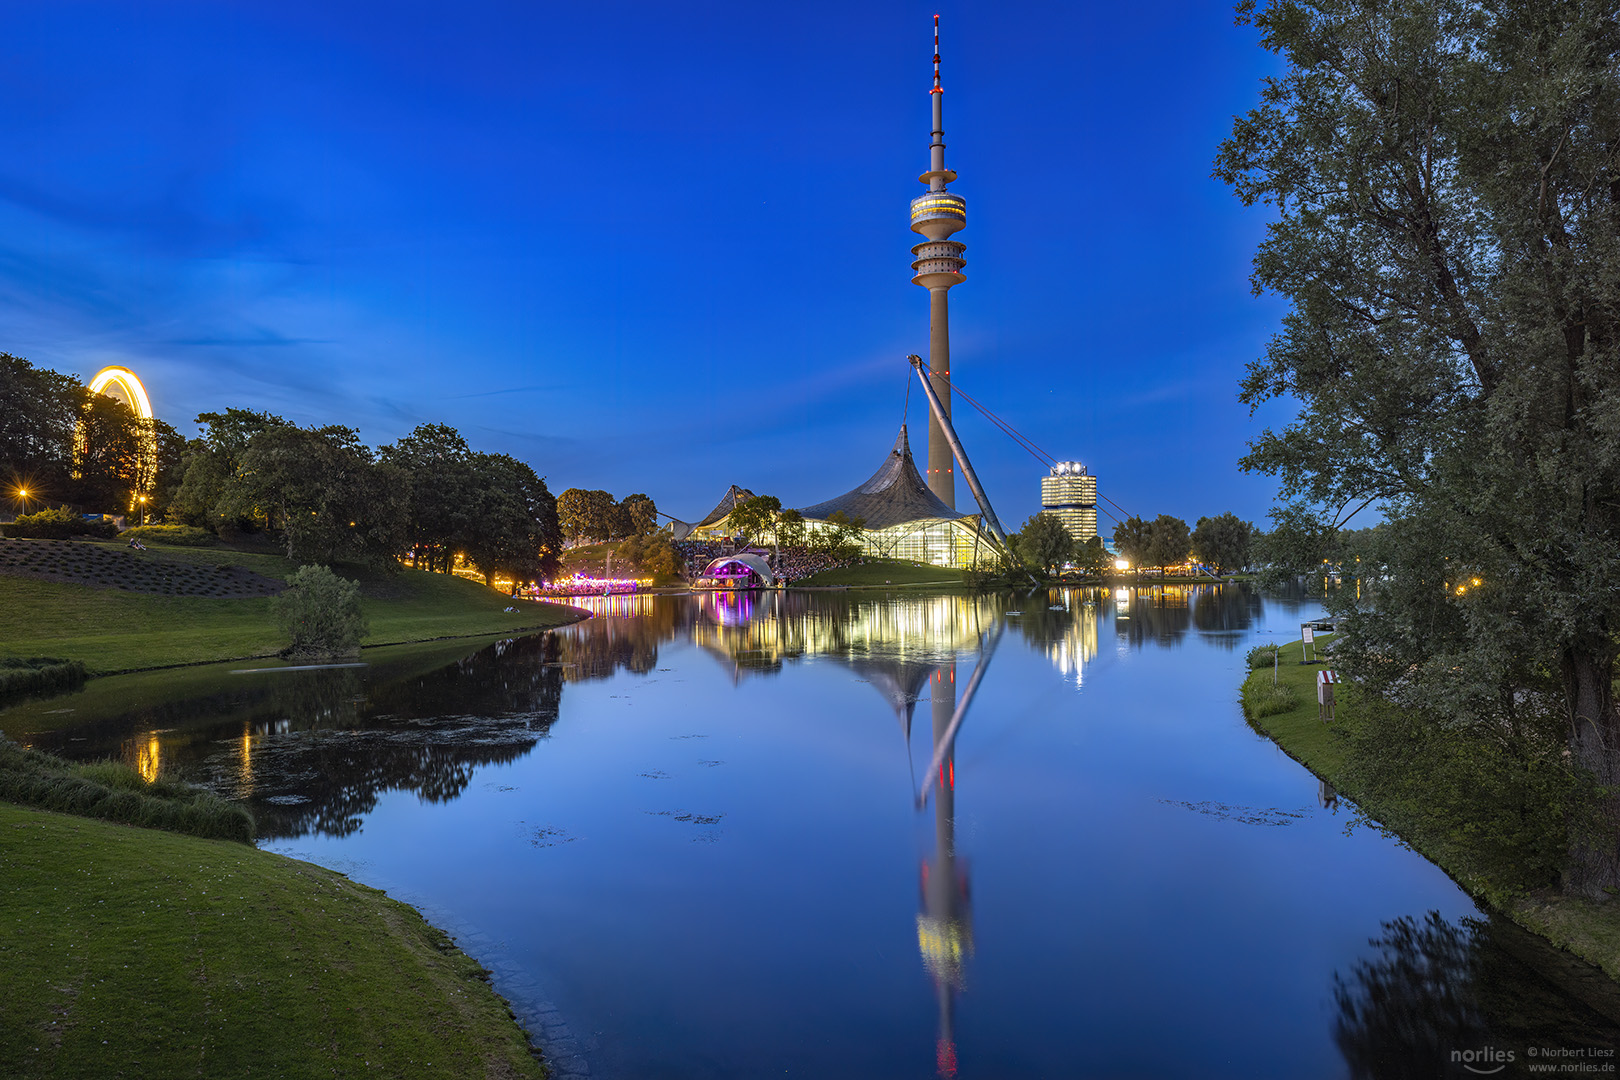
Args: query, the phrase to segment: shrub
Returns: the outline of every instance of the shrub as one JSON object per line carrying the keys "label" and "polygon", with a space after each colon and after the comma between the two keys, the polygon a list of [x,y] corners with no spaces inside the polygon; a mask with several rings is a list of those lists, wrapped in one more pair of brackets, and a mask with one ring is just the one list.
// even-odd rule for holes
{"label": "shrub", "polygon": [[1255,646],[1247,652],[1247,665],[1251,669],[1274,665],[1280,646],[1272,644]]}
{"label": "shrub", "polygon": [[1270,675],[1258,670],[1244,683],[1241,692],[1242,703],[1251,720],[1292,711],[1298,706],[1298,696],[1293,688],[1286,684],[1273,685]]}
{"label": "shrub", "polygon": [[104,519],[95,521],[88,520],[67,506],[54,509],[45,509],[32,514],[21,515],[4,528],[5,536],[12,538],[49,539],[67,539],[71,537],[85,535],[104,538],[111,538],[117,535],[117,527],[110,521]]}
{"label": "shrub", "polygon": [[43,657],[29,658],[0,658],[0,699],[26,694],[58,692],[73,689],[81,685],[86,679],[85,665],[80,661]]}
{"label": "shrub", "polygon": [[297,658],[325,659],[358,654],[360,640],[368,631],[361,609],[359,585],[334,574],[325,566],[304,566],[289,579],[288,588],[272,600],[272,610],[281,628],[292,639],[282,655]]}
{"label": "shrub", "polygon": [[208,530],[187,525],[164,524],[132,527],[119,535],[123,537],[152,541],[181,546],[207,546],[216,543],[216,536]]}

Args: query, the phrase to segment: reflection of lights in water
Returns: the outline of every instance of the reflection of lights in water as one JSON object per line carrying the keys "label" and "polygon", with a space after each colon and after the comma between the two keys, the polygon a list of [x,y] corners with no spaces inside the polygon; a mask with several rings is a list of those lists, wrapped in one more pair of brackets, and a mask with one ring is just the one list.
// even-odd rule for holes
{"label": "reflection of lights in water", "polygon": [[704,596],[704,607],[717,623],[726,627],[737,627],[746,625],[751,621],[754,613],[754,598],[746,592],[728,591],[708,594]]}
{"label": "reflection of lights in water", "polygon": [[240,761],[239,774],[240,798],[251,797],[253,790],[252,743],[252,734],[249,726],[245,725],[240,742]]}
{"label": "reflection of lights in water", "polygon": [[557,602],[572,607],[588,611],[597,616],[630,616],[651,614],[656,599],[654,594],[638,593],[617,593],[608,595],[558,597]]}
{"label": "reflection of lights in water", "polygon": [[148,736],[147,742],[137,748],[136,761],[136,768],[144,780],[150,783],[156,780],[161,768],[161,747],[155,732]]}
{"label": "reflection of lights in water", "polygon": [[938,918],[925,914],[918,914],[917,921],[919,950],[925,966],[935,979],[958,990],[965,989],[964,962],[972,950],[971,932],[963,920]]}
{"label": "reflection of lights in water", "polygon": [[1074,619],[1061,637],[1048,643],[1047,650],[1049,658],[1063,677],[1067,678],[1072,676],[1076,684],[1083,683],[1083,666],[1096,657],[1098,650],[1098,620],[1095,606],[1087,604],[1070,611]]}

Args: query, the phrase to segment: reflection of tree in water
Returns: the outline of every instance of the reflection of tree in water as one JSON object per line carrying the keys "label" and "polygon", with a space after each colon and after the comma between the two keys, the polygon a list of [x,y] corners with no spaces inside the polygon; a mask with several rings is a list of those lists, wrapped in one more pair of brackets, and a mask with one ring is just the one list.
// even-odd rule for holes
{"label": "reflection of tree in water", "polygon": [[1234,649],[1238,643],[1238,635],[1249,630],[1255,622],[1263,616],[1263,606],[1259,592],[1244,584],[1201,586],[1193,599],[1193,624],[1201,633],[1231,635],[1218,643],[1228,649]]}
{"label": "reflection of tree in water", "polygon": [[1432,911],[1421,924],[1408,916],[1384,924],[1384,936],[1371,942],[1377,955],[1356,963],[1348,980],[1336,974],[1334,994],[1338,1009],[1334,1036],[1355,1080],[1415,1080],[1475,1076],[1504,1062],[1474,1060],[1475,1072],[1452,1060],[1453,1051],[1512,1050],[1516,1057],[1500,1075],[1523,1075],[1527,1045],[1616,1047],[1620,1029],[1610,1017],[1620,1014],[1620,993],[1602,973],[1553,954],[1521,929],[1500,919],[1465,919],[1456,927]]}
{"label": "reflection of tree in water", "polygon": [[642,675],[657,668],[659,645],[682,635],[694,618],[695,606],[691,597],[662,597],[642,614],[631,617],[598,617],[554,631],[553,635],[559,643],[563,678],[569,682],[608,678],[621,668]]}
{"label": "reflection of tree in water", "polygon": [[360,677],[352,670],[317,672],[321,679],[294,679],[280,687],[274,701],[282,718],[251,727],[231,750],[215,753],[204,765],[214,788],[252,802],[262,838],[298,836],[313,832],[341,836],[353,833],[384,792],[409,789],[428,801],[441,802],[459,797],[478,766],[512,761],[528,752],[557,718],[562,686],[558,643],[550,634],[496,644],[446,667],[375,687],[367,700]]}
{"label": "reflection of tree in water", "polygon": [[1190,595],[1195,587],[1177,585],[1132,588],[1128,605],[1129,617],[1117,616],[1115,620],[1116,635],[1125,638],[1130,645],[1139,647],[1149,642],[1164,645],[1175,644],[1186,634],[1191,624]]}

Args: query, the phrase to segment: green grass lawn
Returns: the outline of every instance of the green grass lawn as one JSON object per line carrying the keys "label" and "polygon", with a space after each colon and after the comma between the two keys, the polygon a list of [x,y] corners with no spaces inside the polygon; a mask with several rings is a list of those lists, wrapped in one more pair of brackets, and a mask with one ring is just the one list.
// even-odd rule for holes
{"label": "green grass lawn", "polygon": [[[1375,804],[1361,800],[1359,792],[1347,788],[1341,780],[1347,756],[1345,735],[1337,732],[1357,723],[1354,711],[1341,694],[1332,726],[1320,721],[1316,697],[1316,673],[1332,662],[1302,665],[1303,643],[1295,642],[1282,646],[1277,673],[1278,681],[1294,687],[1298,704],[1291,711],[1255,718],[1247,707],[1248,693],[1243,694],[1251,725],[1277,743],[1279,747],[1358,804],[1369,817],[1388,828],[1446,872],[1476,899],[1489,903],[1480,892],[1467,847],[1433,829],[1422,804]],[[1603,969],[1610,976],[1620,981],[1620,903],[1599,904],[1547,891],[1508,900],[1500,909],[1517,923]],[[1271,683],[1274,669],[1268,664],[1251,672],[1245,683]],[[1317,635],[1317,655],[1321,657],[1321,646],[1332,639],[1330,635]]]}
{"label": "green grass lawn", "polygon": [[0,804],[0,1068],[7,1077],[446,1077],[542,1077],[544,1072],[482,970],[409,907],[330,871],[232,842],[205,840]]}
{"label": "green grass lawn", "polygon": [[867,586],[936,584],[945,585],[961,585],[965,572],[956,569],[901,561],[868,559],[864,563],[821,571],[791,583],[791,587]]}
{"label": "green grass lawn", "polygon": [[[84,661],[92,674],[272,655],[286,645],[271,616],[269,599],[221,599],[193,596],[160,596],[0,574],[0,651],[19,656],[49,655]],[[576,614],[558,606],[516,601],[479,584],[455,577],[408,570],[388,574],[340,565],[336,572],[361,581],[363,609],[371,627],[365,646],[541,629],[574,620]],[[277,554],[228,547],[190,548],[153,543],[150,554],[168,560],[241,565],[267,577],[285,580],[299,565]]]}

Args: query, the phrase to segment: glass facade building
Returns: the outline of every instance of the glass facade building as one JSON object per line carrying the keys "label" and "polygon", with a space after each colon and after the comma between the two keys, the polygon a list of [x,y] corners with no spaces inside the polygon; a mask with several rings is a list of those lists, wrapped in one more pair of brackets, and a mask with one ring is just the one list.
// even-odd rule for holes
{"label": "glass facade building", "polygon": [[1077,542],[1083,542],[1097,536],[1097,480],[1080,462],[1057,462],[1041,481],[1041,500],[1043,511],[1057,517]]}

